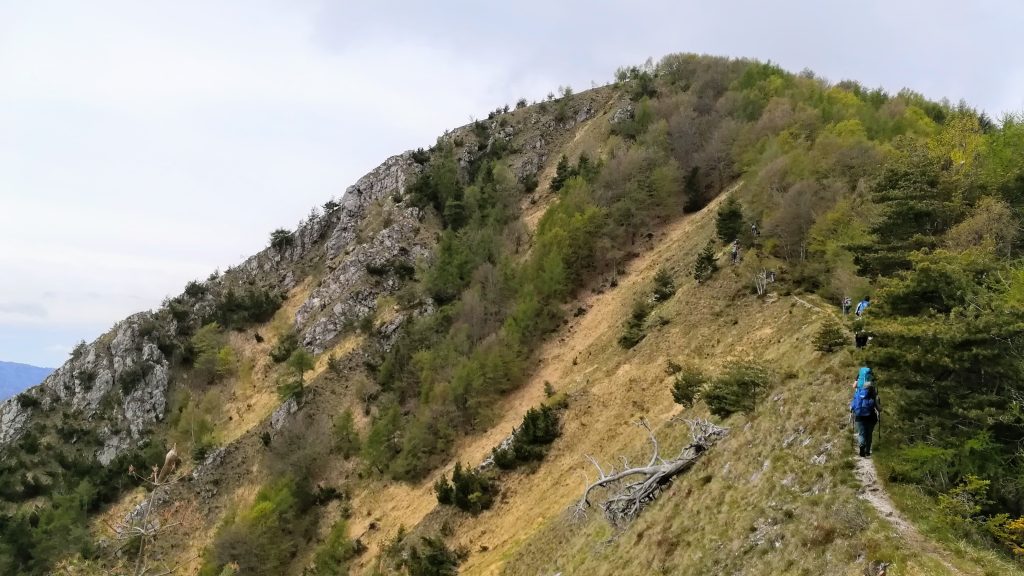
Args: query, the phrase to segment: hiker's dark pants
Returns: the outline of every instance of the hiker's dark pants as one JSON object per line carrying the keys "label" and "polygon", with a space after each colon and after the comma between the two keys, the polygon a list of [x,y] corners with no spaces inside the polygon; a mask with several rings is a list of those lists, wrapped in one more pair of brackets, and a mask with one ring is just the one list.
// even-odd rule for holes
{"label": "hiker's dark pants", "polygon": [[862,455],[870,454],[871,450],[873,432],[877,422],[877,416],[859,417],[855,417],[855,426],[860,449]]}

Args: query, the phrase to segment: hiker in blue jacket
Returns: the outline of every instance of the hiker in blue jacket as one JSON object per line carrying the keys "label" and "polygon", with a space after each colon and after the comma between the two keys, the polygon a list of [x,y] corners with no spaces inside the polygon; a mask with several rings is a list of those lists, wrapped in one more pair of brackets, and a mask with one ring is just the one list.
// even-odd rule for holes
{"label": "hiker in blue jacket", "polygon": [[859,446],[859,454],[862,458],[871,456],[872,435],[878,421],[881,410],[877,391],[872,380],[867,380],[862,387],[858,387],[854,392],[850,405],[851,414],[854,420]]}
{"label": "hiker in blue jacket", "polygon": [[855,314],[858,318],[861,317],[866,310],[870,305],[871,301],[870,296],[866,296],[863,300],[858,303],[855,310]]}

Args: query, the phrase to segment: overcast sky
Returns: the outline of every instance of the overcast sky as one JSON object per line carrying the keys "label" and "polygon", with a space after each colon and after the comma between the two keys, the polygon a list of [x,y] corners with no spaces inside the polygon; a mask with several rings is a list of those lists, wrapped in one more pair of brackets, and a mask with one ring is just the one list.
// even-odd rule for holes
{"label": "overcast sky", "polygon": [[580,1],[458,2],[176,1],[0,1],[0,359],[52,366],[61,364],[76,341],[91,340],[128,313],[157,307],[165,296],[179,293],[186,282],[237,263],[264,246],[272,228],[289,227],[391,154],[432,143],[438,134],[522,96],[536,100],[563,83],[579,90],[611,80],[616,67],[683,51],[770,59],[795,72],[807,67],[833,81],[850,78],[892,90],[907,86],[934,98],[964,99],[994,115],[1024,109],[1024,64],[1017,34],[1024,29],[1024,9],[1011,2],[848,2],[831,9],[826,2]]}

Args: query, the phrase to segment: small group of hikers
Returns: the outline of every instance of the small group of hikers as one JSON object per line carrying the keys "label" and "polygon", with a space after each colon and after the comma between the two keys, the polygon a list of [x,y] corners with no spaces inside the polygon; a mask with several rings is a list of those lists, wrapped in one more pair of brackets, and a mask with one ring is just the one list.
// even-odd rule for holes
{"label": "small group of hikers", "polygon": [[850,406],[851,419],[854,424],[859,447],[859,456],[864,457],[870,457],[871,453],[873,433],[880,420],[881,406],[872,372],[869,367],[860,367],[854,386],[854,391]]}
{"label": "small group of hikers", "polygon": [[[731,260],[732,264],[737,264],[741,258],[741,249],[739,239],[735,238],[730,247]],[[760,235],[760,231],[756,223],[751,223],[750,229],[751,233],[751,237],[755,238]]]}
{"label": "small group of hikers", "polygon": [[[870,296],[867,296],[859,302],[854,310],[855,315],[859,318],[863,317],[864,313],[871,304]],[[847,316],[851,308],[852,300],[848,295],[841,300],[843,316]]]}
{"label": "small group of hikers", "polygon": [[[856,348],[864,348],[868,343],[870,337],[865,331],[862,324],[855,324],[856,331],[854,337],[854,341]],[[862,319],[871,303],[871,296],[865,296],[857,305],[853,310],[858,320]],[[852,300],[849,296],[845,296],[840,302],[843,316],[846,317],[852,309]]]}

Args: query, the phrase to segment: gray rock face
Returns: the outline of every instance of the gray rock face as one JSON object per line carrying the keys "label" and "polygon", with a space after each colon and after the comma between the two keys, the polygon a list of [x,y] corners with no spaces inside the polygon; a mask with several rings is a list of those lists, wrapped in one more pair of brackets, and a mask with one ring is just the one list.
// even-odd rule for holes
{"label": "gray rock face", "polygon": [[22,408],[18,402],[17,397],[11,397],[0,404],[0,447],[1,447],[17,439],[23,431],[28,422],[29,414],[29,410]]}
{"label": "gray rock face", "polygon": [[615,124],[633,119],[634,115],[634,108],[632,104],[627,104],[617,110],[610,119],[610,123]]}
{"label": "gray rock face", "polygon": [[147,326],[152,320],[152,315],[147,312],[134,315],[120,322],[107,334],[77,350],[73,357],[28,393],[40,400],[40,407],[22,408],[14,398],[0,405],[0,449],[17,440],[25,430],[37,410],[65,410],[77,412],[96,423],[103,446],[96,454],[97,459],[104,464],[136,445],[150,425],[163,418],[166,410],[169,373],[168,361],[160,351]]}
{"label": "gray rock face", "polygon": [[280,405],[273,413],[271,417],[271,426],[275,431],[280,429],[287,421],[291,415],[295,413],[298,409],[298,404],[295,398],[290,398]]}
{"label": "gray rock face", "polygon": [[339,207],[336,211],[335,225],[331,231],[327,245],[327,258],[335,258],[354,242],[358,227],[365,217],[369,208],[373,203],[394,195],[403,195],[407,183],[420,167],[412,160],[410,152],[402,155],[392,157],[360,179],[346,190]]}
{"label": "gray rock face", "polygon": [[[418,168],[408,155],[402,155],[390,159],[347,190],[339,209],[335,225],[327,242],[327,259],[336,262],[296,312],[296,324],[303,346],[317,354],[322,353],[341,334],[345,327],[374,312],[380,297],[397,291],[402,285],[397,270],[410,269],[430,256],[430,248],[417,240],[420,230],[420,210],[394,202],[403,195],[406,182]],[[375,205],[387,213],[382,228],[363,242],[359,242],[358,233],[370,210]]]}
{"label": "gray rock face", "polygon": [[194,469],[191,475],[193,481],[202,479],[212,470],[216,470],[222,463],[227,452],[227,448],[221,447],[210,453],[201,464]]}
{"label": "gray rock face", "polygon": [[587,103],[585,106],[580,109],[576,116],[576,123],[581,123],[585,121],[592,116],[594,112],[593,108],[591,104]]}

